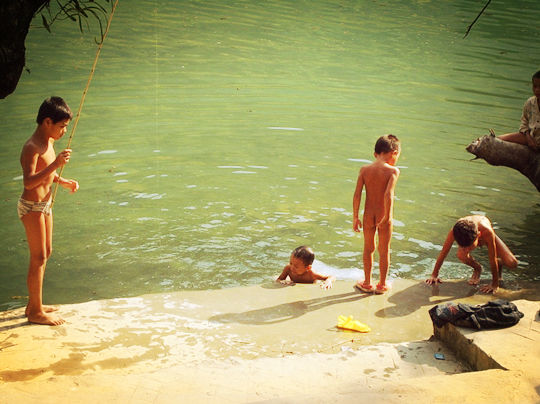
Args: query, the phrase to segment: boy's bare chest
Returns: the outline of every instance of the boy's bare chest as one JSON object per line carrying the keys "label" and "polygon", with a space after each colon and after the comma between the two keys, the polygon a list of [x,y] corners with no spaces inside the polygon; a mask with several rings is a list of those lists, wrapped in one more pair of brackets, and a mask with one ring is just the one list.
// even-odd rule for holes
{"label": "boy's bare chest", "polygon": [[313,283],[314,280],[313,273],[309,271],[307,271],[301,274],[300,274],[293,272],[290,273],[290,277],[293,282],[302,283]]}
{"label": "boy's bare chest", "polygon": [[39,171],[44,168],[50,165],[55,159],[56,158],[54,149],[52,145],[48,145],[45,149],[45,147],[41,150],[39,150],[37,164],[37,171]]}

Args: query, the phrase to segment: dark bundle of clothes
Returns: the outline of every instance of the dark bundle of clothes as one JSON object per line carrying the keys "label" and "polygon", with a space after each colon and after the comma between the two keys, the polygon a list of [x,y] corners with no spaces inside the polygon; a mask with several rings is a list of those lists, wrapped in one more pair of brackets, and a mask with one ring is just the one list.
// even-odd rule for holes
{"label": "dark bundle of clothes", "polygon": [[478,329],[488,329],[509,327],[517,324],[524,314],[520,312],[514,303],[502,299],[498,299],[481,305],[472,305],[452,302],[436,305],[428,311],[434,324],[439,328],[448,323],[463,327]]}

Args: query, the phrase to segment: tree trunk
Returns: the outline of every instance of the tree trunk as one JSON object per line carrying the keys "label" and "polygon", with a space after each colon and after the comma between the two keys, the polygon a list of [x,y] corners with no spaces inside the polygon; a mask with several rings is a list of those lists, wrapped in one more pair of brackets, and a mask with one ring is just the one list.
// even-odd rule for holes
{"label": "tree trunk", "polygon": [[33,16],[39,8],[50,0],[0,0],[0,99],[3,99],[14,91],[17,85],[25,65],[25,41]]}
{"label": "tree trunk", "polygon": [[503,141],[491,134],[479,138],[467,146],[466,150],[479,158],[483,159],[490,164],[496,166],[506,166],[517,170],[527,177],[535,186],[540,193],[540,153],[534,151],[530,148],[524,145]]}

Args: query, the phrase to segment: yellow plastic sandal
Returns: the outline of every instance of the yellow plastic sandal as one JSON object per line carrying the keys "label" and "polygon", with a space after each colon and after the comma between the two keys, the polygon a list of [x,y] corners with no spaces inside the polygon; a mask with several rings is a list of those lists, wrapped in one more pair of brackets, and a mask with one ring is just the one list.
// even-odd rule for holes
{"label": "yellow plastic sandal", "polygon": [[370,327],[358,321],[353,319],[353,316],[350,316],[346,317],[342,315],[341,314],[338,318],[338,323],[337,327],[341,329],[351,330],[359,332],[366,333],[371,331]]}

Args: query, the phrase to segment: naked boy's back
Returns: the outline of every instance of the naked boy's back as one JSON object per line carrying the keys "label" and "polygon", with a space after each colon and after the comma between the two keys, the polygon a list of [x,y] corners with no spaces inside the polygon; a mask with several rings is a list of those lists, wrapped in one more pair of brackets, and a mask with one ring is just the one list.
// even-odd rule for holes
{"label": "naked boy's back", "polygon": [[[378,139],[375,146],[375,161],[367,166],[362,167],[359,173],[353,200],[353,230],[359,232],[363,227],[364,239],[364,246],[363,259],[365,279],[363,283],[358,282],[357,287],[365,292],[383,293],[388,290],[386,280],[390,259],[389,249],[392,231],[393,202],[395,185],[399,176],[399,169],[395,166],[401,151],[399,139],[393,135],[385,135]],[[375,289],[371,284],[371,276],[375,246],[375,236],[378,232],[379,240],[378,248],[380,260],[379,264],[380,274],[380,280]],[[362,222],[359,218],[362,190],[366,187],[366,198]]]}
{"label": "naked boy's back", "polygon": [[366,198],[363,219],[363,226],[374,226],[381,222],[385,215],[385,194],[388,190],[389,184],[393,176],[399,174],[399,170],[391,165],[377,161],[361,168],[360,174],[366,190]]}

